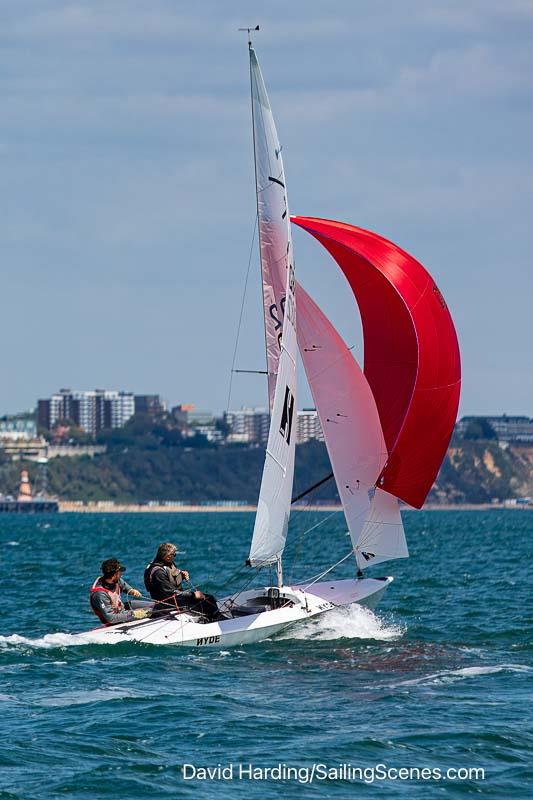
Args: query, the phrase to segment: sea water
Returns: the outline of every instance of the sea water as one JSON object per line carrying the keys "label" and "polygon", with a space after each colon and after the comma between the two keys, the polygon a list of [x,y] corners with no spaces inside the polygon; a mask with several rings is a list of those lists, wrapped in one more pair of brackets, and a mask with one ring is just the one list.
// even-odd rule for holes
{"label": "sea water", "polygon": [[[98,623],[88,610],[88,590],[104,558],[118,556],[127,566],[126,580],[142,590],[142,572],[160,542],[171,539],[179,546],[179,565],[190,570],[192,583],[221,595],[247,585],[253,573],[244,566],[254,515],[243,513],[165,514],[76,514],[0,517],[2,588],[0,651],[0,798],[117,798],[188,797],[299,798],[367,796],[432,798],[479,795],[496,798],[532,797],[528,783],[531,748],[531,648],[530,571],[533,512],[493,510],[485,512],[403,512],[411,558],[376,567],[368,573],[396,577],[375,613],[357,607],[334,610],[263,643],[229,649],[190,650],[131,643],[93,645],[82,633]],[[342,514],[298,512],[292,516],[286,562],[286,579],[299,580],[323,570],[350,550]],[[333,575],[348,578],[354,567],[347,560]]]}

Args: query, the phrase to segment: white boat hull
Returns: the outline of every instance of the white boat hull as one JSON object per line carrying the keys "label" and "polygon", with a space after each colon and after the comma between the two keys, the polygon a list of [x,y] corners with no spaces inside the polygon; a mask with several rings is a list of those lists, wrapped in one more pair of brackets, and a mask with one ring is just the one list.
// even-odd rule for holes
{"label": "white boat hull", "polygon": [[242,613],[248,606],[252,609],[257,601],[265,599],[270,588],[250,590],[219,601],[219,606],[223,612],[236,605],[241,612],[239,616],[203,624],[187,612],[179,613],[171,612],[164,617],[143,620],[99,628],[89,632],[90,640],[112,643],[127,640],[131,640],[148,644],[222,648],[258,642],[269,638],[290,626],[324,613],[336,607],[344,607],[356,603],[373,609],[394,578],[388,577],[378,579],[366,578],[315,583],[311,585],[301,584],[280,587],[279,592],[278,607],[256,613]]}

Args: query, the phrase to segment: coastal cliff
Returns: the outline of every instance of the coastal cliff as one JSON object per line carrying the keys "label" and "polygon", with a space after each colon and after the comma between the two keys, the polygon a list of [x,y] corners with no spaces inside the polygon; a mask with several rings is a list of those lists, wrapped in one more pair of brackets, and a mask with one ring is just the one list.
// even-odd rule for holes
{"label": "coastal cliff", "polygon": [[[233,446],[192,448],[182,447],[156,447],[152,445],[111,448],[107,453],[93,457],[52,458],[48,465],[48,491],[62,500],[138,502],[176,500],[196,502],[234,500],[253,503],[257,500],[264,458],[263,449]],[[427,502],[436,504],[486,503],[533,495],[533,446],[510,445],[503,447],[493,440],[453,440]],[[331,470],[325,446],[321,442],[313,441],[297,447],[295,494],[299,493],[328,474]],[[16,494],[21,466],[27,467],[38,491],[37,465],[31,462],[10,462],[6,460],[0,464],[0,486],[4,494]],[[308,500],[328,502],[338,500],[333,480],[309,496]]]}

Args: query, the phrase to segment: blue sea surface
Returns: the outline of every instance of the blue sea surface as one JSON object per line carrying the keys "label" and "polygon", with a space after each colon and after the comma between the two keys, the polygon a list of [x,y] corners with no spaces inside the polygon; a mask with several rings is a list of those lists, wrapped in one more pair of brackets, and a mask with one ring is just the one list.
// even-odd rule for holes
{"label": "blue sea surface", "polygon": [[[531,511],[403,512],[411,558],[376,567],[368,573],[396,577],[375,613],[358,608],[335,610],[266,642],[232,649],[195,650],[130,643],[95,645],[78,635],[98,623],[88,609],[88,590],[104,557],[117,556],[128,566],[127,581],[142,589],[142,573],[160,541],[174,540],[185,553],[179,557],[195,584],[222,595],[249,581],[250,571],[243,567],[254,517],[248,513],[0,515],[0,552],[3,566],[0,649],[0,798],[31,800],[65,797],[87,800],[106,798],[283,798],[350,798],[356,796],[435,798],[477,795],[495,798],[531,798],[531,784],[531,549],[533,518]],[[291,520],[285,576],[294,580],[311,576],[348,553],[349,543],[342,514],[296,512]],[[226,775],[202,780],[183,764],[224,769]],[[453,779],[446,771],[482,768],[486,775]],[[354,574],[349,560],[334,573],[339,577]],[[440,770],[442,778],[418,776],[416,770]],[[362,770],[347,776],[341,764]],[[279,768],[263,780],[265,768]],[[247,765],[259,770],[251,778]]]}

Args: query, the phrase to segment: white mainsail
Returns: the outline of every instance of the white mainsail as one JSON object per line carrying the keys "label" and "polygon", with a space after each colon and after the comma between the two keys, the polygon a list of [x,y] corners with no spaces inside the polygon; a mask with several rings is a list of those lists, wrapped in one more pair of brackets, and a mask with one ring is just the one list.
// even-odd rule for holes
{"label": "white mainsail", "polygon": [[265,86],[254,50],[250,45],[250,58],[256,175],[265,325],[271,418],[265,461],[248,563],[255,567],[280,560],[285,545],[290,511],[294,472],[296,428],[296,367],[297,349],[295,281],[289,216],[281,150]]}
{"label": "white mainsail", "polygon": [[255,168],[264,313],[265,335],[267,358],[269,406],[272,412],[280,356],[288,265],[293,264],[290,226],[285,179],[280,145],[265,85],[254,49],[250,47],[250,67]]}
{"label": "white mainsail", "polygon": [[374,490],[375,483],[387,459],[387,452],[375,400],[365,376],[351,352],[333,325],[300,284],[297,285],[298,321],[298,339],[301,356],[322,427],[335,478],[359,567],[408,554],[397,499],[380,490]]}

